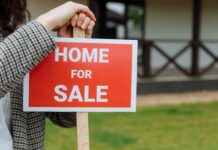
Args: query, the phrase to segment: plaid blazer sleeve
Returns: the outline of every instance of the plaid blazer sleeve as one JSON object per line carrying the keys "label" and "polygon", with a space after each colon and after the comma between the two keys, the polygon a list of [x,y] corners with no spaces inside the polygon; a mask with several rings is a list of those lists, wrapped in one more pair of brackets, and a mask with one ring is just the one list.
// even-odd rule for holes
{"label": "plaid blazer sleeve", "polygon": [[24,25],[3,40],[0,44],[0,98],[4,96],[5,94],[13,89],[17,86],[17,84],[21,82],[25,74],[26,74],[33,68],[46,56],[53,50],[55,49],[55,44],[52,37],[46,30],[43,26],[35,21],[32,21]]}
{"label": "plaid blazer sleeve", "polygon": [[[13,89],[22,82],[24,76],[38,64],[42,60],[53,50],[55,49],[55,44],[52,37],[43,26],[35,21],[32,21],[24,25],[3,40],[0,44],[0,98],[5,96],[5,94]],[[54,112],[52,113],[46,113],[46,115],[51,121],[60,126],[65,127],[71,127],[75,126],[76,118],[75,113],[58,113]]]}

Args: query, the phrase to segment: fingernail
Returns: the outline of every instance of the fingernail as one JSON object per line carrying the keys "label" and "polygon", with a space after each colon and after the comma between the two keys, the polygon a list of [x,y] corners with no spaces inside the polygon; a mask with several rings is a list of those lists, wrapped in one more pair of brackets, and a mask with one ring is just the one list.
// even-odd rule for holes
{"label": "fingernail", "polygon": [[78,21],[77,24],[79,26],[83,25],[82,24],[82,21]]}

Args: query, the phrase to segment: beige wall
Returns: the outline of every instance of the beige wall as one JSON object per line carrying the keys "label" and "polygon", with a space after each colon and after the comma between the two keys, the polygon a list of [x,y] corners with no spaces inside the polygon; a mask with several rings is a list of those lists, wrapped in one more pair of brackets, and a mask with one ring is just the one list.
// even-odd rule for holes
{"label": "beige wall", "polygon": [[[192,0],[147,0],[147,4],[146,29],[146,38],[186,38],[190,39],[191,38],[192,30]],[[218,0],[203,0],[203,7],[201,33],[201,37],[204,39],[217,39],[218,37]]]}
{"label": "beige wall", "polygon": [[216,0],[203,0],[203,11],[202,28],[202,38],[205,39],[218,39],[218,1]]}
{"label": "beige wall", "polygon": [[190,35],[191,29],[191,22],[192,4],[192,0],[147,0],[147,8],[146,13],[147,11],[146,22],[146,38],[152,39],[155,38],[190,38],[191,34]]}

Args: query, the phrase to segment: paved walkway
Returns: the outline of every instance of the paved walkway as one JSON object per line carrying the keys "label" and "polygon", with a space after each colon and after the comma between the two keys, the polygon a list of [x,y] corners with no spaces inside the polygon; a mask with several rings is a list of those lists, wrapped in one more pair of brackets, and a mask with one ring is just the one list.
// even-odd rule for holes
{"label": "paved walkway", "polygon": [[198,103],[207,103],[217,101],[218,103],[218,91],[203,91],[201,92],[193,92],[187,93],[169,94],[155,94],[140,96],[137,97],[137,105],[140,106],[158,105],[177,105],[181,104]]}

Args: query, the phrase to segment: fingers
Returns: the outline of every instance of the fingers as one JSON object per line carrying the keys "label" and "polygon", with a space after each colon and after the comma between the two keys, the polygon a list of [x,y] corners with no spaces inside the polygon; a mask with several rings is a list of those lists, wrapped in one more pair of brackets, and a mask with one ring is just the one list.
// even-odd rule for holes
{"label": "fingers", "polygon": [[76,27],[79,16],[77,13],[76,16],[75,14],[71,21],[71,25],[74,27]]}
{"label": "fingers", "polygon": [[86,18],[86,15],[84,13],[80,13],[79,16],[77,23],[77,26],[80,27],[81,27]]}
{"label": "fingers", "polygon": [[74,27],[78,27],[83,30],[85,30],[86,34],[86,37],[89,38],[92,36],[94,25],[95,27],[95,21],[93,20],[87,15],[83,13],[78,13],[80,14],[77,14],[74,16],[73,17],[71,20],[71,26]]}
{"label": "fingers", "polygon": [[85,14],[91,18],[92,20],[96,21],[96,18],[92,11],[86,6],[84,5],[78,4],[80,5],[79,10],[79,12],[81,12]]}
{"label": "fingers", "polygon": [[94,25],[95,27],[95,22],[94,21],[90,21],[88,28],[87,27],[86,32],[87,38],[91,38],[93,31]]}
{"label": "fingers", "polygon": [[86,29],[87,29],[89,25],[91,20],[90,17],[86,17],[82,25],[81,24],[81,29],[85,30]]}
{"label": "fingers", "polygon": [[78,14],[73,17],[71,21],[71,25],[74,27],[78,27],[89,32],[91,32],[91,31],[95,24],[95,21],[93,20],[91,20],[91,18],[83,13],[80,13],[78,16]]}

